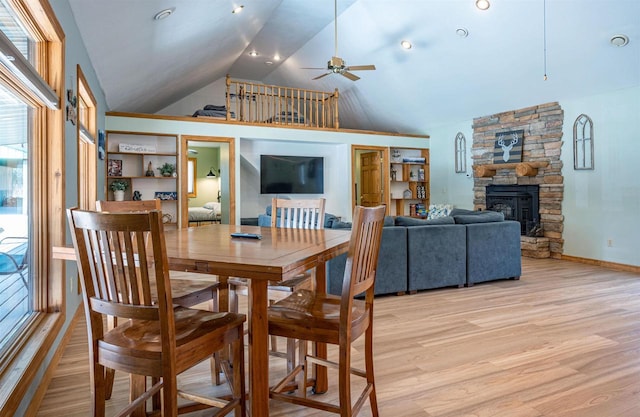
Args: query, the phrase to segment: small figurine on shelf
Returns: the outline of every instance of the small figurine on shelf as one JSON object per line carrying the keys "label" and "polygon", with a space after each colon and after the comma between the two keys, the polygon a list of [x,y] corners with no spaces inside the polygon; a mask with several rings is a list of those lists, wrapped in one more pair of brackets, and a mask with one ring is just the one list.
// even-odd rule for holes
{"label": "small figurine on shelf", "polygon": [[133,193],[133,195],[132,199],[135,201],[141,201],[141,195],[140,191],[135,190]]}
{"label": "small figurine on shelf", "polygon": [[145,176],[150,177],[154,177],[155,175],[153,169],[152,164],[150,161],[148,164],[147,172],[146,170]]}
{"label": "small figurine on shelf", "polygon": [[391,181],[396,181],[397,179],[397,171],[394,169],[392,169],[391,172]]}

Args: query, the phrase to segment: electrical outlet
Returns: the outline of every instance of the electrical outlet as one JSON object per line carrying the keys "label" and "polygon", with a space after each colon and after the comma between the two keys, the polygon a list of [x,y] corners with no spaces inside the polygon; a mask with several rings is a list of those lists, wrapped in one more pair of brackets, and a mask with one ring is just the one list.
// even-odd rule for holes
{"label": "electrical outlet", "polygon": [[607,246],[609,247],[613,247],[613,241],[612,239],[608,239],[607,242]]}

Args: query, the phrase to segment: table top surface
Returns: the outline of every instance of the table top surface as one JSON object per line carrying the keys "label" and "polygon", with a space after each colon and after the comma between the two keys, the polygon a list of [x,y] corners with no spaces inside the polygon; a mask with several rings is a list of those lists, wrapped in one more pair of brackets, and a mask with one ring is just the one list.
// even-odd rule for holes
{"label": "table top surface", "polygon": [[[294,229],[218,224],[165,231],[165,240],[171,269],[226,275],[249,278],[274,280],[283,279],[305,271],[340,253],[346,252],[350,237],[350,230],[320,229]],[[235,232],[261,234],[262,239],[235,238],[230,235]]]}

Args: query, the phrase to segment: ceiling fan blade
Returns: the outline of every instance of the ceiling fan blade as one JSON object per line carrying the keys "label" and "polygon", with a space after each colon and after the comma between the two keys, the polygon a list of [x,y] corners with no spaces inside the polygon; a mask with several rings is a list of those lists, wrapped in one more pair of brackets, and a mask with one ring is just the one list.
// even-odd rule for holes
{"label": "ceiling fan blade", "polygon": [[342,71],[344,72],[340,72],[340,74],[353,81],[356,81],[360,79],[360,77],[356,76],[356,75],[346,71]]}
{"label": "ceiling fan blade", "polygon": [[359,66],[349,66],[345,68],[346,70],[350,71],[369,70],[376,70],[376,69],[375,65],[361,65]]}
{"label": "ceiling fan blade", "polygon": [[332,73],[333,72],[329,72],[325,73],[312,79],[313,80],[317,80],[326,76]]}

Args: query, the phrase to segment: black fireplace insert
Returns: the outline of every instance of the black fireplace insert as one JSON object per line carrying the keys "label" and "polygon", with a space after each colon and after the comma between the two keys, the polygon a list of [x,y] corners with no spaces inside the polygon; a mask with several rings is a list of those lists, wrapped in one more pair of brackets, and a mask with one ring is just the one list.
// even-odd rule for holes
{"label": "black fireplace insert", "polygon": [[539,185],[490,185],[486,187],[486,209],[489,210],[503,213],[506,220],[514,220],[520,222],[521,226],[521,235],[535,235],[540,228],[539,213]]}

